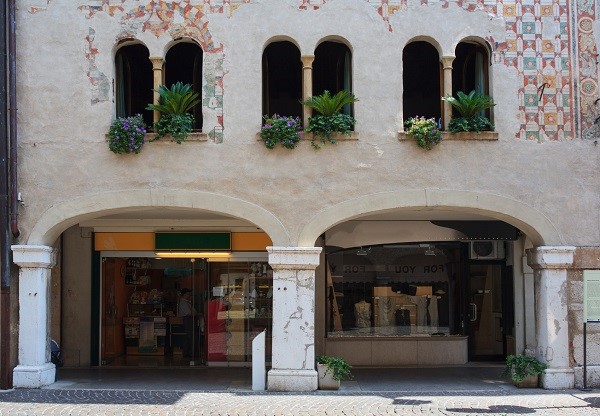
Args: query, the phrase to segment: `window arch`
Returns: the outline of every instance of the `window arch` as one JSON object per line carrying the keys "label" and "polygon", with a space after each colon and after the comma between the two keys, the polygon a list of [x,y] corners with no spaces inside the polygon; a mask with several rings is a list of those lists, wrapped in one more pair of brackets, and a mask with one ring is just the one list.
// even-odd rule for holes
{"label": "window arch", "polygon": [[[452,95],[455,96],[459,90],[466,93],[473,91],[483,95],[489,95],[489,68],[490,62],[487,48],[476,42],[472,41],[463,41],[458,44],[455,51],[455,58],[453,62],[452,77]],[[480,114],[491,120],[491,109],[486,109]]]}
{"label": "window arch", "polygon": [[152,125],[153,121],[153,112],[150,110],[146,110],[146,106],[152,102],[153,98],[153,72],[148,50],[143,44],[131,44],[123,46],[117,50],[115,57],[116,73],[116,83],[115,90],[116,100],[116,113],[117,117],[126,117],[138,114],[142,114],[143,118],[147,125]]}
{"label": "window arch", "polygon": [[[329,41],[325,41],[318,45],[315,51],[315,57],[312,68],[313,74],[313,95],[321,95],[326,89],[333,95],[342,90],[346,90],[352,93],[352,55],[348,46],[341,42]],[[353,106],[349,104],[344,107],[344,113],[352,116],[353,110]]]}
{"label": "window arch", "polygon": [[437,120],[441,120],[442,108],[441,69],[440,59],[437,49],[430,43],[423,41],[415,41],[406,45],[403,51],[403,115],[405,120],[411,117],[420,116]]}
{"label": "window arch", "polygon": [[[202,98],[202,80],[203,58],[203,52],[200,46],[195,43],[187,42],[180,42],[171,47],[166,54],[164,68],[164,85],[170,88],[174,83],[179,82],[192,85],[194,91],[198,93]],[[198,130],[202,130],[203,121],[202,110],[202,105],[198,104],[192,109],[195,122],[194,129]]]}
{"label": "window arch", "polygon": [[481,94],[489,95],[489,57],[487,49],[479,43],[462,41],[457,45],[453,65],[453,77],[452,82],[454,96],[458,90],[467,93],[474,90]]}
{"label": "window arch", "polygon": [[263,73],[263,103],[262,107],[263,115],[269,115],[278,114],[282,115],[302,118],[302,107],[300,103],[302,96],[302,65],[300,57],[300,52],[296,45],[289,41],[279,41],[268,44],[263,53],[262,65]]}

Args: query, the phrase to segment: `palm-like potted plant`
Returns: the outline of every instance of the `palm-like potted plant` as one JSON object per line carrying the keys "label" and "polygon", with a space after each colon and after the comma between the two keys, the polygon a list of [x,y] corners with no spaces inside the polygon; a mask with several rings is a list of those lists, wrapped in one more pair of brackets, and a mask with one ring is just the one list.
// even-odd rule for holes
{"label": "palm-like potted plant", "polygon": [[353,377],[351,373],[351,365],[349,364],[343,359],[339,357],[322,355],[317,357],[317,363],[318,381],[319,389],[326,390],[335,390],[339,389],[341,380],[351,379]]}
{"label": "palm-like potted plant", "polygon": [[149,104],[146,109],[159,111],[161,114],[159,120],[155,123],[156,139],[169,135],[179,144],[187,138],[188,134],[192,132],[194,121],[194,117],[189,111],[200,102],[199,94],[193,91],[192,86],[178,81],[169,88],[163,85],[156,90],[159,94],[159,104]]}
{"label": "palm-like potted plant", "polygon": [[[350,115],[341,113],[344,106],[359,101],[353,94],[345,90],[341,90],[332,97],[329,91],[325,90],[321,95],[311,97],[301,102],[302,104],[307,106],[319,113],[309,118],[308,126],[304,130],[310,132],[319,137],[322,144],[327,142],[336,143],[334,133],[340,133],[346,135],[350,134],[357,121]],[[321,146],[313,138],[312,143],[313,147],[318,148]]]}
{"label": "palm-like potted plant", "polygon": [[457,92],[457,97],[450,96],[442,97],[443,100],[451,104],[461,116],[459,117],[452,116],[448,128],[451,133],[463,132],[478,132],[492,130],[494,127],[489,118],[481,114],[486,110],[496,105],[493,101],[491,97],[478,93],[474,90],[467,94],[461,91]]}
{"label": "palm-like potted plant", "polygon": [[541,375],[547,367],[547,364],[541,362],[534,357],[523,355],[509,355],[506,359],[503,375],[510,375],[511,379],[516,386],[521,387],[538,387],[539,375]]}

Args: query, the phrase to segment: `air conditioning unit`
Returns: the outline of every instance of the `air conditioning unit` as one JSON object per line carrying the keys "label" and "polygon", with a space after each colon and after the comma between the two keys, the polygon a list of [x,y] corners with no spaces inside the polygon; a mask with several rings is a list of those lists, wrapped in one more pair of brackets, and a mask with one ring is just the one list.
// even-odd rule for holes
{"label": "air conditioning unit", "polygon": [[470,252],[469,257],[470,259],[483,260],[497,260],[505,258],[504,245],[504,241],[488,241],[483,240],[479,241],[471,241],[469,245]]}

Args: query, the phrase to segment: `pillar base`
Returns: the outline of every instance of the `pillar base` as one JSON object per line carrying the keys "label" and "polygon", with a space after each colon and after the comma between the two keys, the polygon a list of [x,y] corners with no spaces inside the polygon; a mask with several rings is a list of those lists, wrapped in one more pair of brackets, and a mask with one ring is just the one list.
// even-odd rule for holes
{"label": "pillar base", "polygon": [[38,388],[52,384],[55,382],[56,372],[56,366],[52,363],[46,363],[46,364],[39,366],[18,365],[13,371],[13,388]]}
{"label": "pillar base", "polygon": [[574,388],[575,383],[575,379],[574,370],[571,368],[550,368],[545,370],[541,377],[541,382],[544,389],[556,390],[565,389],[570,389]]}
{"label": "pillar base", "polygon": [[268,372],[268,391],[285,391],[290,392],[313,391],[317,390],[318,386],[318,375],[316,370],[301,370],[285,369],[283,370],[273,369]]}

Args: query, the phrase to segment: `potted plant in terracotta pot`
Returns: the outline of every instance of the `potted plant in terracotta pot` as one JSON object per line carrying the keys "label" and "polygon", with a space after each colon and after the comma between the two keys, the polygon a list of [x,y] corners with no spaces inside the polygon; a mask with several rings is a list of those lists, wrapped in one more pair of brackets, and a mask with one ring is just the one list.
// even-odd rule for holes
{"label": "potted plant in terracotta pot", "polygon": [[150,104],[145,108],[148,110],[155,110],[160,112],[160,117],[154,127],[157,134],[156,140],[166,136],[171,136],[173,140],[179,144],[187,138],[192,131],[195,119],[190,112],[200,101],[199,94],[194,92],[191,85],[178,82],[168,88],[163,85],[158,88],[159,97],[159,104]]}
{"label": "potted plant in terracotta pot", "polygon": [[533,388],[538,387],[539,379],[539,375],[543,373],[547,366],[546,364],[541,362],[534,357],[523,355],[509,355],[506,360],[503,375],[510,375],[513,382],[517,387],[524,387]]}
{"label": "potted plant in terracotta pot", "polygon": [[341,358],[332,356],[318,356],[317,359],[318,385],[319,389],[326,390],[335,390],[339,389],[341,380],[352,379],[351,369],[351,365]]}
{"label": "potted plant in terracotta pot", "polygon": [[330,143],[335,144],[336,140],[334,136],[335,133],[346,135],[350,135],[356,121],[351,115],[342,113],[343,108],[359,100],[350,92],[343,90],[332,96],[329,91],[325,90],[321,95],[310,97],[300,103],[314,110],[318,113],[309,118],[308,125],[303,131],[314,134],[311,144],[317,150],[320,146],[316,139],[318,136],[321,144]]}
{"label": "potted plant in terracotta pot", "polygon": [[451,133],[470,132],[477,132],[493,130],[494,127],[490,120],[484,115],[484,111],[496,105],[493,101],[491,97],[476,92],[474,90],[467,94],[461,91],[457,92],[456,97],[450,96],[442,97],[443,100],[451,104],[459,114],[459,117],[452,116],[448,128]]}

